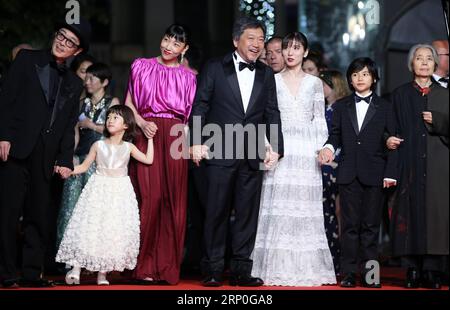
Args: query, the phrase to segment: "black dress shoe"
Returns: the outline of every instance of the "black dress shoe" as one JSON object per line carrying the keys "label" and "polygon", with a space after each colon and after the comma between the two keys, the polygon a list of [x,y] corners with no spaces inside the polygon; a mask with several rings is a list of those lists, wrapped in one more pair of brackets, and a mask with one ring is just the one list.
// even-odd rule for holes
{"label": "black dress shoe", "polygon": [[373,283],[371,284],[367,283],[365,279],[365,275],[361,275],[361,286],[367,288],[374,288],[379,289],[377,288],[382,288],[382,287],[381,283]]}
{"label": "black dress shoe", "polygon": [[341,282],[340,281],[340,286],[346,288],[352,288],[356,287],[356,283],[355,274],[353,273],[347,273],[349,274],[345,274]]}
{"label": "black dress shoe", "polygon": [[404,287],[408,289],[412,289],[419,288],[420,286],[420,274],[418,270],[414,268],[408,268]]}
{"label": "black dress shoe", "polygon": [[441,289],[441,280],[440,273],[438,272],[428,271],[424,271],[423,277],[423,281],[422,285],[424,288],[433,289]]}
{"label": "black dress shoe", "polygon": [[209,276],[205,277],[202,281],[202,285],[206,287],[219,287],[223,285],[223,282],[220,276],[216,276],[212,275],[214,276]]}
{"label": "black dress shoe", "polygon": [[17,279],[10,279],[8,280],[3,280],[2,283],[2,287],[5,289],[16,289],[20,288],[19,283],[18,285],[19,280]]}
{"label": "black dress shoe", "polygon": [[250,275],[242,275],[240,276],[231,276],[229,280],[229,281],[230,286],[234,286],[253,287],[258,287],[264,285],[264,281],[262,279],[250,276]]}
{"label": "black dress shoe", "polygon": [[20,280],[19,284],[21,287],[40,288],[46,288],[55,287],[55,283],[52,281],[45,279],[39,279],[33,280],[24,279]]}

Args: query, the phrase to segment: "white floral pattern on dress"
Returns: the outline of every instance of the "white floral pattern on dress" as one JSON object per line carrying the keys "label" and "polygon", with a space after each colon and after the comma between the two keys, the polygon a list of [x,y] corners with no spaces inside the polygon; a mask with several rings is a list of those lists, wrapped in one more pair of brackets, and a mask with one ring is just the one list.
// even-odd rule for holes
{"label": "white floral pattern on dress", "polygon": [[319,286],[325,284],[335,284],[336,280],[332,258],[328,245],[324,225],[322,183],[321,169],[317,161],[317,153],[322,147],[327,138],[328,134],[324,111],[325,107],[322,82],[314,76],[306,75],[302,80],[297,94],[293,97],[280,74],[275,75],[277,90],[277,95],[283,129],[284,143],[284,156],[275,170],[266,172],[264,178],[255,248],[252,255],[253,263],[252,275],[263,279],[266,285],[285,286]]}
{"label": "white floral pattern on dress", "polygon": [[76,205],[71,218],[67,226],[56,257],[56,261],[84,268],[91,271],[100,271],[104,272],[130,270],[135,269],[140,243],[140,226],[138,206],[134,190],[127,172],[127,166],[130,156],[130,144],[125,142],[120,145],[110,145],[102,141],[97,141],[97,171],[88,181]]}

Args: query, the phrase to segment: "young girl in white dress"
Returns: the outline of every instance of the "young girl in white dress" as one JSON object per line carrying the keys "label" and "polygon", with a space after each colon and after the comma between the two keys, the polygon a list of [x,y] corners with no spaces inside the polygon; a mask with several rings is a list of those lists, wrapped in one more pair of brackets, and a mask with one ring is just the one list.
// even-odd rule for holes
{"label": "young girl in white dress", "polygon": [[55,261],[74,266],[67,274],[65,280],[68,285],[78,285],[80,281],[80,275],[81,267],[93,272],[98,272],[97,285],[109,285],[106,276],[107,272],[113,271],[134,270],[139,251],[140,229],[139,212],[135,194],[128,173],[128,164],[130,156],[145,164],[153,164],[153,140],[149,139],[146,155],[138,150],[133,144],[125,141],[132,139],[136,126],[133,112],[128,106],[120,105],[111,107],[108,111],[105,130],[104,134],[106,138],[93,144],[87,157],[81,165],[76,166],[72,174],[76,175],[86,172],[94,160],[96,161],[96,172],[88,181],[76,205],[61,242]]}
{"label": "young girl in white dress", "polygon": [[266,285],[291,286],[317,286],[336,283],[334,267],[325,232],[322,198],[322,178],[321,169],[316,159],[317,153],[327,140],[328,132],[325,117],[325,106],[322,81],[318,78],[302,71],[302,62],[308,51],[308,41],[302,33],[295,32],[286,36],[283,41],[283,56],[286,62],[286,69],[275,76],[285,149],[284,157],[273,170],[266,173],[264,178],[262,192],[258,226],[255,247],[252,255],[253,263],[252,275],[263,279]]}

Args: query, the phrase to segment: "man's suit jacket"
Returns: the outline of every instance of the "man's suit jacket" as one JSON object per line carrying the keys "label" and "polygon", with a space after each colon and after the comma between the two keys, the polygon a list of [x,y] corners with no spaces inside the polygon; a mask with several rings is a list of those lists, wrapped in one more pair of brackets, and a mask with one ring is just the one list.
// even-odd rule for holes
{"label": "man's suit jacket", "polygon": [[[252,93],[247,110],[245,113],[242,100],[232,52],[223,58],[210,61],[203,70],[194,103],[190,121],[192,144],[200,144],[194,140],[200,135],[193,126],[194,117],[199,117],[201,121],[201,128],[207,125],[211,125],[221,129],[222,147],[219,158],[212,158],[206,162],[211,165],[232,166],[239,159],[247,159],[252,169],[257,170],[265,152],[264,133],[257,125],[265,125],[267,132],[267,137],[270,137],[270,124],[277,125],[276,133],[271,132],[275,139],[269,139],[273,149],[282,156],[284,152],[280,114],[277,101],[275,79],[271,69],[258,61],[256,65],[255,78]],[[241,142],[235,134],[226,136],[225,129],[227,124],[232,125],[253,125],[257,130],[257,137],[246,136]],[[226,156],[226,152],[230,150],[231,144],[234,150],[233,156]],[[210,150],[218,152],[218,145],[214,145]],[[203,137],[200,141],[203,145],[208,138]],[[252,158],[248,155],[257,155]]]}
{"label": "man's suit jacket", "polygon": [[68,71],[61,77],[61,82],[58,86],[55,108],[51,111],[49,106],[50,86],[50,62],[52,58],[50,50],[35,51],[21,50],[11,67],[0,94],[0,141],[9,141],[11,145],[10,156],[17,159],[26,159],[32,152],[40,136],[42,134],[45,147],[43,164],[46,176],[51,177],[54,164],[73,169],[74,128],[79,110],[79,99],[82,89],[82,82],[72,71]]}
{"label": "man's suit jacket", "polygon": [[370,186],[383,186],[383,178],[388,178],[397,179],[397,151],[388,151],[386,145],[386,138],[395,135],[395,117],[392,104],[374,94],[360,131],[359,129],[354,94],[340,100],[333,105],[333,113],[331,130],[327,144],[331,144],[336,149],[341,147],[341,159],[339,163],[337,181],[340,184],[350,184],[356,177],[364,184]]}

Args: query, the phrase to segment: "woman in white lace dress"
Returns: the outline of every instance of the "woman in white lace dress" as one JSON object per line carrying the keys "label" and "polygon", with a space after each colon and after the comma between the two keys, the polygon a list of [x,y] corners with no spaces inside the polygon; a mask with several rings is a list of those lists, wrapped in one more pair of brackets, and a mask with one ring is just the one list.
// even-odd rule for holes
{"label": "woman in white lace dress", "polygon": [[291,286],[317,286],[336,283],[334,268],[325,232],[322,199],[322,178],[320,166],[316,159],[317,153],[323,146],[328,134],[324,110],[325,106],[322,82],[317,78],[302,71],[302,62],[308,51],[307,38],[301,33],[295,32],[286,36],[283,41],[283,56],[286,62],[286,69],[275,76],[278,101],[281,116],[285,146],[285,156],[274,169],[266,173],[264,179],[255,249],[253,253],[253,266],[252,275],[264,279],[266,285]]}
{"label": "woman in white lace dress", "polygon": [[107,272],[114,271],[133,270],[136,265],[137,257],[139,252],[140,232],[139,212],[135,194],[128,173],[128,164],[130,156],[145,164],[151,164],[153,160],[153,141],[149,139],[146,155],[142,153],[131,143],[123,141],[131,139],[135,130],[134,114],[128,106],[118,105],[110,108],[107,113],[105,135],[107,139],[98,141],[93,144],[88,155],[82,164],[75,167],[73,174],[85,173],[95,159],[96,165],[96,172],[88,181],[80,196],[63,236],[56,258],[57,262],[65,263],[74,267],[66,274],[66,283],[70,285],[79,284],[81,267],[91,271],[98,271],[97,284],[102,285],[108,285],[106,278]]}

